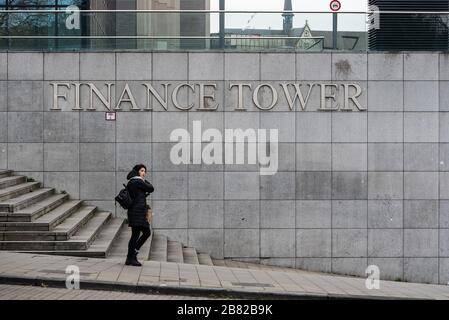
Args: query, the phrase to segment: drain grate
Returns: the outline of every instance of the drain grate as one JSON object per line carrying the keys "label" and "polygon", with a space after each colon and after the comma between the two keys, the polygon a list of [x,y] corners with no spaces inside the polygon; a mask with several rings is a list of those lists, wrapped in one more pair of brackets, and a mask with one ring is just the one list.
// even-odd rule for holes
{"label": "drain grate", "polygon": [[250,283],[238,282],[240,283],[233,282],[232,285],[234,286],[238,286],[255,287],[273,287],[275,286],[271,284],[257,283]]}

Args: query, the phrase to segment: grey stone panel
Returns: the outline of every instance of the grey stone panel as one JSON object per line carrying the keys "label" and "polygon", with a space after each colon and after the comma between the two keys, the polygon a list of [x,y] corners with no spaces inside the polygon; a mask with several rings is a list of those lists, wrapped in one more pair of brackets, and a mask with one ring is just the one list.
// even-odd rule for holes
{"label": "grey stone panel", "polygon": [[261,199],[295,199],[295,172],[279,172],[275,174],[268,176],[262,176],[260,179],[260,193]]}
{"label": "grey stone panel", "polygon": [[135,52],[131,53],[121,52],[116,54],[117,80],[151,80],[152,54],[150,53],[137,53]]}
{"label": "grey stone panel", "polygon": [[63,112],[44,112],[44,142],[55,142],[64,143],[79,142],[80,130],[80,117],[79,113]]}
{"label": "grey stone panel", "polygon": [[297,239],[296,256],[299,257],[308,257],[312,258],[331,257],[331,229],[298,229],[296,232]]}
{"label": "grey stone panel", "polygon": [[363,228],[367,226],[367,200],[334,200],[332,203],[332,228]]}
{"label": "grey stone panel", "polygon": [[297,143],[296,146],[296,169],[299,171],[330,171],[331,169],[332,162],[331,144],[323,143]]}
{"label": "grey stone panel", "polygon": [[81,143],[79,149],[80,147],[80,171],[95,171],[112,172],[116,170],[116,160],[115,156],[116,150],[115,151],[116,146],[112,143]]}
{"label": "grey stone panel", "polygon": [[260,80],[260,55],[257,53],[225,53],[224,57],[225,59],[225,70],[224,75],[227,80]]}
{"label": "grey stone panel", "polygon": [[439,125],[439,116],[437,112],[409,112],[404,114],[404,142],[439,142],[439,135],[438,131]]}
{"label": "grey stone panel", "polygon": [[259,228],[260,223],[259,218],[260,202],[256,200],[228,200],[224,202],[224,224],[225,228],[232,228],[234,229],[241,228],[245,229],[250,228]]}
{"label": "grey stone panel", "polygon": [[404,148],[402,143],[396,143],[392,144],[388,143],[368,143],[368,171],[402,171],[404,167]]}
{"label": "grey stone panel", "polygon": [[399,229],[369,229],[368,232],[368,257],[378,257],[382,258],[397,257],[399,258],[403,256],[403,230]]}
{"label": "grey stone panel", "polygon": [[80,142],[115,142],[116,130],[116,123],[112,121],[105,121],[105,114],[101,112],[81,112],[80,115]]}
{"label": "grey stone panel", "polygon": [[336,113],[332,114],[332,142],[367,142],[367,113],[359,113],[355,112],[353,113]]}
{"label": "grey stone panel", "polygon": [[195,201],[189,201],[188,208],[188,228],[223,228],[224,222],[224,205],[223,201],[214,201],[216,200],[206,201],[197,200]]}
{"label": "grey stone panel", "polygon": [[368,267],[367,258],[332,258],[332,272],[340,274],[347,275],[362,277],[366,277],[366,268]]}
{"label": "grey stone panel", "polygon": [[212,258],[218,259],[222,259],[224,255],[224,234],[223,229],[188,229],[188,245],[194,247],[201,252],[210,254]]}
{"label": "grey stone panel", "polygon": [[74,80],[79,80],[80,74],[80,62],[79,53],[64,53],[60,52],[56,53],[48,52],[44,52],[44,80],[59,80],[63,81]]}
{"label": "grey stone panel", "polygon": [[260,232],[261,257],[276,257],[280,258],[295,257],[295,229],[262,229]]}
{"label": "grey stone panel", "polygon": [[403,62],[403,54],[401,53],[384,54],[370,53],[368,56],[368,74],[369,80],[403,80],[404,77],[403,72],[404,65]]}
{"label": "grey stone panel", "polygon": [[90,200],[99,200],[110,201],[116,196],[115,187],[115,177],[113,173],[107,172],[80,172],[80,195],[81,199]]}
{"label": "grey stone panel", "polygon": [[224,53],[189,53],[189,80],[220,80],[224,78]]}
{"label": "grey stone panel", "polygon": [[403,228],[403,200],[368,200],[368,228]]}
{"label": "grey stone panel", "polygon": [[155,165],[154,161],[151,156],[152,152],[156,152],[155,145],[159,144],[139,143],[116,143],[116,153],[115,155],[117,166],[116,170],[121,171],[130,171],[134,165],[139,164],[143,164],[147,166],[147,172],[156,171],[166,171],[165,168],[161,168]]}
{"label": "grey stone panel", "polygon": [[301,53],[296,56],[297,61],[296,68],[296,78],[299,80],[327,80],[331,79],[332,69],[332,65],[331,54],[326,53],[312,54],[301,54]]}
{"label": "grey stone panel", "polygon": [[156,191],[152,195],[153,200],[187,200],[188,180],[187,173],[177,172],[153,172],[152,175],[153,183]]}
{"label": "grey stone panel", "polygon": [[214,200],[223,199],[224,191],[224,178],[222,172],[189,172],[188,177],[189,175],[189,198],[199,200]]}
{"label": "grey stone panel", "polygon": [[43,80],[43,53],[35,52],[8,52],[8,80]]}
{"label": "grey stone panel", "polygon": [[403,258],[368,258],[368,265],[375,265],[379,267],[380,273],[380,278],[387,280],[398,281],[403,280]]}
{"label": "grey stone panel", "polygon": [[438,220],[439,208],[437,200],[408,200],[404,202],[404,228],[438,228]]}
{"label": "grey stone panel", "polygon": [[303,270],[307,270],[311,271],[316,270],[320,270],[323,272],[330,273],[331,271],[331,258],[297,258],[296,261],[296,268],[302,269]]}
{"label": "grey stone panel", "polygon": [[331,187],[332,180],[330,172],[320,172],[296,172],[296,199],[307,200],[322,200],[331,199]]}
{"label": "grey stone panel", "polygon": [[43,181],[44,187],[55,188],[57,192],[61,192],[65,191],[71,199],[79,199],[80,188],[79,179],[79,172],[61,172],[45,172],[43,176]]}
{"label": "grey stone panel", "polygon": [[368,83],[369,96],[368,105],[368,111],[403,111],[404,107],[404,85],[402,81],[372,81]]}
{"label": "grey stone panel", "polygon": [[332,179],[332,198],[341,200],[350,199],[360,200],[368,198],[368,189],[367,172],[333,172]]}
{"label": "grey stone panel", "polygon": [[224,240],[224,256],[228,258],[237,257],[251,257],[258,258],[260,250],[260,235],[258,230],[254,229],[226,229],[224,232],[225,239]]}
{"label": "grey stone panel", "polygon": [[188,228],[188,206],[187,202],[183,201],[175,201],[153,200],[152,204],[152,208],[154,213],[153,220],[153,224],[154,228],[172,228]]}
{"label": "grey stone panel", "polygon": [[116,74],[115,53],[98,53],[91,52],[87,53],[80,53],[80,80],[116,80]]}
{"label": "grey stone panel", "polygon": [[42,143],[9,143],[7,152],[8,154],[8,163],[7,165],[8,169],[16,171],[44,171],[44,158],[43,154],[44,152]]}
{"label": "grey stone panel", "polygon": [[404,171],[438,171],[438,163],[439,155],[438,144],[431,144],[412,143],[404,145]]}
{"label": "grey stone panel", "polygon": [[[9,81],[7,85],[8,87],[7,102],[8,100],[8,111],[43,111],[44,95],[44,82],[40,81]],[[48,91],[52,93],[54,91]]]}
{"label": "grey stone panel", "polygon": [[292,228],[295,224],[295,200],[265,200],[260,202],[260,224],[261,228]]}
{"label": "grey stone panel", "polygon": [[153,52],[153,79],[162,81],[165,80],[178,80],[187,79],[188,73],[188,53],[166,53],[168,52],[161,53]]}
{"label": "grey stone panel", "polygon": [[367,257],[367,229],[336,229],[332,231],[332,256],[337,258],[356,257]]}
{"label": "grey stone panel", "polygon": [[439,80],[439,53],[405,53],[404,56],[404,80]]}
{"label": "grey stone panel", "polygon": [[79,162],[80,153],[79,144],[75,143],[68,144],[64,143],[44,143],[44,171],[57,171],[55,172],[63,171],[80,171],[80,167]]}
{"label": "grey stone panel", "polygon": [[369,199],[378,200],[385,200],[402,199],[404,195],[404,182],[403,176],[405,175],[401,172],[368,172],[368,195]]}
{"label": "grey stone panel", "polygon": [[438,199],[438,173],[434,172],[404,172],[404,199]]}
{"label": "grey stone panel", "polygon": [[296,228],[331,228],[331,200],[298,200],[296,203]]}
{"label": "grey stone panel", "polygon": [[332,169],[335,171],[367,171],[367,145],[365,144],[347,143],[349,144],[342,143],[332,144]]}
{"label": "grey stone panel", "polygon": [[397,113],[377,112],[375,113],[370,113],[368,120],[368,142],[404,142],[403,122],[403,113]]}
{"label": "grey stone panel", "polygon": [[367,80],[367,54],[351,53],[332,53],[332,80]]}
{"label": "grey stone panel", "polygon": [[404,229],[404,257],[438,257],[438,229]]}
{"label": "grey stone panel", "polygon": [[261,53],[261,79],[268,80],[295,80],[296,77],[295,72],[295,55],[290,54],[276,53]]}
{"label": "grey stone panel", "polygon": [[409,281],[425,283],[438,283],[438,258],[404,258],[404,280]]}
{"label": "grey stone panel", "polygon": [[225,199],[234,200],[255,200],[260,199],[259,190],[259,174],[250,172],[225,172]]}
{"label": "grey stone panel", "polygon": [[43,141],[43,113],[33,112],[8,112],[8,142],[26,143],[41,142]]}

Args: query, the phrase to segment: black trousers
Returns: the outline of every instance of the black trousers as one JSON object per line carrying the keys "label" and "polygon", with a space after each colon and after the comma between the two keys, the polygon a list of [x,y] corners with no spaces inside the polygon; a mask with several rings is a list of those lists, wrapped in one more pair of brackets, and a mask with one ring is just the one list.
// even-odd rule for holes
{"label": "black trousers", "polygon": [[129,241],[128,246],[128,256],[129,256],[135,252],[135,250],[139,250],[150,236],[151,235],[151,231],[149,227],[139,226],[137,227],[131,227],[132,231],[132,235]]}

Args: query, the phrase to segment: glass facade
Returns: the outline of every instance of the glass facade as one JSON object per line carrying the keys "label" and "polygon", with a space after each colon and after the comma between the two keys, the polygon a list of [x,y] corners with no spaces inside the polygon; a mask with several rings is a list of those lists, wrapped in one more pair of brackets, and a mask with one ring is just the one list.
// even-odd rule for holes
{"label": "glass facade", "polygon": [[[66,26],[66,18],[55,10],[64,10],[71,5],[75,5],[81,9],[87,9],[89,0],[0,0],[0,10],[7,10],[10,12],[4,13],[0,13],[0,35],[3,37],[0,42],[2,48],[32,49],[37,48],[70,48],[83,47],[83,39],[62,39],[52,36],[62,36],[67,35],[76,36],[80,36],[88,34],[82,28],[69,30]],[[55,11],[54,13],[23,12],[29,10],[44,10]],[[28,39],[7,38],[9,36],[15,36],[15,35],[35,37]]]}
{"label": "glass facade", "polygon": [[[258,51],[269,50],[319,51],[332,50],[359,51],[376,50],[428,50],[433,49],[448,50],[448,28],[449,14],[442,9],[449,8],[448,1],[433,1],[446,6],[436,8],[442,14],[434,14],[430,19],[425,13],[407,14],[395,9],[394,14],[383,10],[392,10],[391,6],[384,7],[383,3],[393,3],[394,1],[369,0],[381,13],[349,12],[332,13],[328,12],[302,12],[292,11],[291,1],[286,0],[284,6],[278,11],[263,12],[259,11],[210,11],[212,1],[215,5],[220,0],[0,0],[0,49],[17,50],[157,50],[218,50]],[[80,11],[65,11],[70,6],[75,6]]]}

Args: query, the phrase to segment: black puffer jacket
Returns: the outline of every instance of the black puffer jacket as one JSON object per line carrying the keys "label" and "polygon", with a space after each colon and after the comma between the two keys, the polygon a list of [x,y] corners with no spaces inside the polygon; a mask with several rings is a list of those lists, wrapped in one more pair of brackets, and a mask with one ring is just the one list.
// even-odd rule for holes
{"label": "black puffer jacket", "polygon": [[137,172],[133,170],[128,174],[127,178],[129,181],[127,185],[130,195],[133,200],[133,204],[128,210],[128,223],[130,227],[135,227],[140,226],[149,227],[149,223],[146,219],[146,214],[149,207],[146,201],[147,196],[155,190],[152,184],[146,180],[144,180],[139,177]]}

